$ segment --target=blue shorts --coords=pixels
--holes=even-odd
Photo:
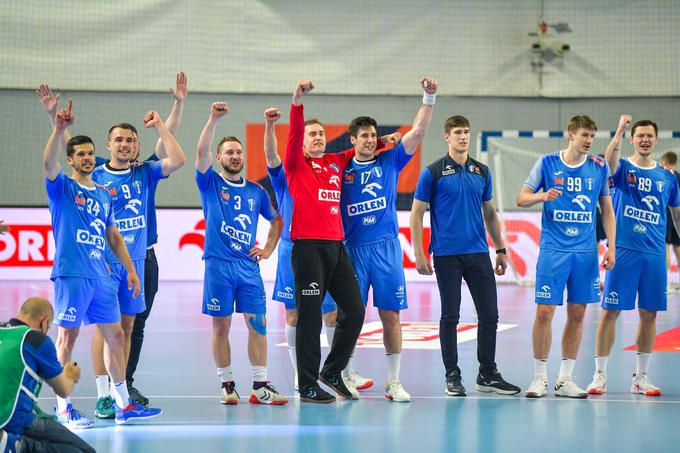
[[[540,250],[536,272],[536,285],[535,300],[536,304],[555,305],[563,305],[565,285],[567,289],[567,302],[585,304],[599,302],[601,293],[600,288],[599,265],[597,252],[574,252],[547,250]]]
[[[109,279],[103,280],[78,277],[58,277],[54,279],[55,304],[55,324],[63,327],[74,328],[80,327],[81,323],[90,324],[103,324],[120,322],[120,310],[113,281]]]
[[[278,247],[278,256],[276,280],[273,292],[272,299],[284,303],[286,310],[296,310],[294,276],[292,266],[292,251],[293,243],[289,241],[281,240]],[[337,306],[328,292],[322,303],[321,312],[324,314],[337,310]]]
[[[379,309],[399,311],[408,308],[405,287],[405,278],[403,268],[403,259],[401,246],[398,237],[389,240],[353,247],[346,247],[353,263],[358,281],[361,295],[365,305],[367,304],[369,287],[373,287],[373,305]]]
[[[241,260],[227,261],[215,258],[207,258],[205,262],[205,266],[202,313],[215,317],[223,317],[232,315],[234,311],[234,305],[237,313],[266,314],[266,295],[258,264],[249,260]]]
[[[616,248],[616,262],[614,268],[606,272],[604,293],[602,303],[603,308],[611,310],[631,310],[635,308],[636,293],[638,298],[638,307],[650,311],[665,311],[667,307],[667,296],[666,292],[667,276],[665,256],[645,253],[625,248]]]
[[[111,273],[112,279],[117,290],[118,299],[121,313],[130,316],[134,316],[139,313],[144,312],[146,308],[144,289],[144,281],[145,259],[132,261],[141,283],[140,291],[136,298],[133,297],[133,291],[129,289],[127,279],[128,273],[124,266],[120,263],[108,263]]]

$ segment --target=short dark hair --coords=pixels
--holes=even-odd
[[[67,157],[72,157],[75,151],[74,148],[75,146],[88,143],[92,144],[93,148],[95,147],[93,140],[89,137],[84,135],[73,136],[67,143],[66,148],[66,153]]]
[[[638,127],[652,126],[654,130],[655,134],[655,136],[658,136],[658,127],[656,123],[650,120],[641,120],[636,122],[635,122],[631,128],[631,137],[635,135],[635,132]]]
[[[138,137],[138,132],[134,125],[128,123],[122,122],[123,123],[118,123],[113,125],[109,130],[108,135],[109,139],[112,132],[115,128],[119,128],[129,130],[133,132],[136,137]]]
[[[446,119],[444,125],[444,132],[449,133],[451,129],[458,127],[470,128],[470,124],[469,120],[465,117],[461,115],[453,115]]]
[[[354,119],[350,122],[349,128],[349,132],[350,136],[356,137],[360,129],[374,127],[377,131],[377,124],[376,120],[370,117],[366,116],[361,116]]]
[[[240,144],[243,148],[243,146],[240,140],[234,136],[226,136],[222,138],[221,138],[217,145],[216,150],[218,154],[222,145],[223,144],[227,142],[236,142]]]
[[[323,124],[316,118],[313,118],[309,119],[304,122],[304,126],[307,126],[311,124],[317,124],[323,127]]]
[[[677,155],[676,153],[672,151],[668,151],[661,156],[661,161],[668,165],[669,165],[673,166],[677,164]]]
[[[569,121],[567,130],[571,133],[575,133],[581,128],[593,131],[597,131],[598,129],[596,124],[593,119],[586,115],[579,115],[572,117]]]

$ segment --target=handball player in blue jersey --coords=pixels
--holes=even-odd
[[[65,129],[74,122],[71,100],[66,108],[56,115],[54,128],[45,148],[43,164],[56,249],[52,277],[55,287],[55,322],[59,327],[57,342],[58,357],[63,365],[69,362],[81,322],[96,324],[109,349],[105,365],[113,383],[114,404],[116,423],[125,423],[135,418],[149,418],[160,414],[159,410],[140,407],[129,399],[125,378],[125,345],[116,291],[105,261],[107,243],[125,268],[127,287],[136,298],[140,291],[140,281],[123,239],[116,226],[111,195],[103,188],[93,183],[92,174],[95,164],[94,144],[88,136],[77,136],[65,141]],[[71,428],[89,428],[94,424],[73,408],[69,399],[58,397],[56,410],[59,421]],[[73,169],[71,177],[65,177],[58,161],[58,152],[66,145],[67,162]]]
[[[448,146],[447,154],[427,167],[419,177],[411,212],[410,223],[417,269],[420,274],[432,275],[433,271],[428,254],[433,253],[434,269],[441,299],[440,340],[446,379],[445,394],[449,396],[466,396],[458,363],[457,334],[460,312],[462,278],[466,281],[476,308],[478,320],[477,339],[477,357],[480,365],[475,388],[481,392],[491,392],[510,395],[519,393],[520,389],[503,378],[497,369],[495,360],[498,313],[496,285],[494,273],[504,275],[507,266],[499,218],[492,200],[492,178],[488,167],[469,157],[470,122],[460,114],[448,117],[444,124],[444,138]],[[429,204],[431,220],[431,242],[427,254],[423,250],[423,216]],[[495,267],[491,263],[486,233],[487,229],[496,249]]]
[[[399,174],[415,153],[423,138],[431,121],[438,81],[428,77],[422,77],[420,83],[424,91],[423,102],[413,122],[413,127],[393,149],[377,154],[377,122],[372,118],[364,116],[353,119],[349,127],[350,140],[355,149],[355,156],[346,166],[341,178],[341,213],[345,237],[345,244],[355,269],[363,302],[367,304],[369,287],[373,290],[373,305],[377,307],[384,330],[383,339],[387,357],[388,376],[384,396],[394,402],[408,402],[412,399],[400,382],[399,376],[402,341],[400,319],[400,311],[407,308],[407,303],[402,251],[399,239],[399,228],[396,209],[397,199],[397,185]],[[351,377],[351,359],[343,374],[344,383],[351,391],[357,385]]]
[[[596,209],[599,202],[603,225],[609,245],[602,262],[604,269],[614,268],[616,228],[609,187],[610,173],[608,164],[598,156],[589,154],[597,127],[592,119],[585,115],[571,118],[568,125],[568,144],[566,149],[547,154],[538,159],[517,198],[518,207],[529,207],[543,202],[540,249],[536,272],[536,315],[532,333],[534,360],[534,377],[526,393],[527,398],[540,398],[547,394],[547,361],[552,339],[551,323],[557,306],[563,304],[565,287],[567,291],[567,318],[562,337],[562,359],[555,389],[556,396],[575,398],[587,398],[586,391],[578,387],[573,377],[573,369],[582,337],[583,319],[587,304],[598,302],[600,297],[600,284],[596,232]]]
[[[253,404],[283,405],[288,400],[282,396],[269,384],[266,365],[267,353],[266,330],[266,297],[259,267],[259,260],[268,258],[273,252],[280,237],[283,221],[272,205],[268,194],[259,184],[246,180],[241,174],[244,164],[244,155],[241,142],[234,136],[222,137],[216,148],[216,159],[220,166],[219,174],[212,169],[212,149],[217,123],[228,111],[226,103],[218,102],[212,104],[209,118],[198,141],[195,177],[200,194],[206,225],[204,252],[205,271],[202,312],[212,317],[212,350],[218,376],[222,384],[220,403],[229,405],[238,403],[239,397],[236,391],[231,365],[231,350],[228,338],[233,312],[243,313],[248,330],[248,352],[254,384],[248,401]],[[271,223],[266,243],[262,248],[255,246],[258,220],[260,215]]]
[[[601,314],[597,330],[595,353],[596,370],[592,382],[586,390],[591,394],[601,394],[607,391],[607,361],[615,339],[616,322],[622,310],[634,310],[636,306],[636,295],[639,318],[636,342],[637,356],[636,370],[632,378],[631,393],[658,396],[662,391],[650,381],[647,374],[656,335],[656,314],[667,309],[667,275],[665,259],[666,224],[671,222],[676,230],[680,229],[680,195],[676,178],[672,171],[659,165],[653,158],[653,152],[658,140],[658,127],[654,122],[647,120],[639,121],[632,125],[629,139],[634,149],[633,155],[627,158],[620,158],[621,139],[633,118],[629,115],[622,115],[616,132],[605,154],[613,175],[613,201],[616,217],[616,267],[606,272]],[[672,219],[667,218],[667,206],[670,210]]]

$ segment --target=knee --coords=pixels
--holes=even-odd
[[[553,318],[554,312],[554,306],[540,305],[537,307],[536,318],[536,323],[539,324],[546,325],[551,323]]]
[[[297,312],[296,310],[287,310],[286,313],[286,324],[291,327],[296,327],[298,319]]]
[[[122,349],[125,341],[125,335],[124,331],[122,327],[118,327],[118,328],[111,331],[109,335],[105,339],[105,340],[111,350],[117,350]]]
[[[74,345],[79,333],[79,329],[71,329],[61,328],[57,340],[57,348],[69,351],[73,349]]]
[[[620,313],[621,312],[617,310],[613,310],[603,309],[602,312],[601,318],[604,323],[613,323],[617,320]]]
[[[575,323],[579,323],[579,324],[583,322],[585,315],[585,307],[582,308],[580,307],[577,309],[568,310],[568,320],[571,322]]]
[[[261,336],[266,337],[266,319],[265,315],[260,313],[260,314],[247,315],[247,322],[250,335]]]
[[[640,321],[641,325],[654,325],[656,321],[656,316],[657,312],[656,311],[652,311],[641,309],[639,311]]]
[[[213,321],[213,326],[212,330],[213,336],[224,337],[228,336],[229,330],[229,323],[225,318],[225,320],[214,318]]]
[[[380,315],[384,328],[391,331],[399,327],[400,323],[399,311],[389,310],[384,310],[380,309]]]

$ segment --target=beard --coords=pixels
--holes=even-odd
[[[242,161],[241,163],[234,165],[236,164],[222,164],[222,167],[224,171],[230,174],[234,175],[238,175],[242,170],[244,165]]]

